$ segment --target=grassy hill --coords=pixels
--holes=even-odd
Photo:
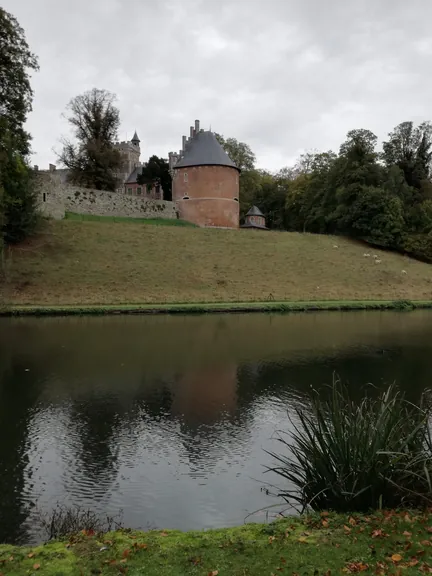
[[[140,222],[84,221],[70,220],[48,222],[43,233],[10,251],[6,266],[7,272],[6,300],[13,305],[132,304],[143,303],[284,301],[361,300],[432,300],[432,266],[394,253],[379,251],[344,238],[285,232],[237,231],[170,226],[154,226]],[[382,260],[377,265],[373,258],[374,253]]]

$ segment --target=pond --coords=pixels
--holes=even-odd
[[[378,386],[396,381],[414,397],[431,384],[432,352],[432,311],[407,312],[326,312],[279,315],[267,314],[183,316],[133,316],[0,319],[0,542],[34,542],[43,538],[37,519],[58,503],[89,508],[101,514],[121,515],[127,527],[197,529],[242,524],[248,514],[275,503],[275,499],[261,490],[262,483],[270,480],[263,467],[272,461],[264,450],[277,448],[273,435],[279,429],[289,430],[287,414],[303,401],[310,387],[330,383],[335,375],[348,382],[354,393],[361,394],[361,387],[369,381]],[[265,520],[265,510],[252,515],[252,520]]]

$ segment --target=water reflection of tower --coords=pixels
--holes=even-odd
[[[173,399],[171,407],[171,415],[179,421],[182,443],[186,451],[190,475],[198,477],[207,476],[209,471],[216,463],[227,459],[239,447],[240,437],[246,432],[239,424],[239,417],[237,411],[237,366],[207,366],[193,371],[187,372],[176,378],[173,390]]]
[[[207,366],[193,371],[189,371],[177,377],[173,390],[173,398],[171,410],[173,416],[180,417],[187,428],[193,428],[200,424],[212,424],[220,420],[221,416],[234,416],[237,406],[237,365],[221,366]]]

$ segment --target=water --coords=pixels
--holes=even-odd
[[[287,413],[304,400],[309,387],[331,382],[335,372],[359,394],[362,384],[373,381],[378,387],[395,380],[414,397],[429,385],[432,363],[432,311],[420,311],[408,313],[369,312],[275,315],[141,316],[0,319],[0,541],[33,542],[43,538],[36,518],[59,503],[89,507],[101,514],[117,514],[121,509],[125,525],[138,528],[207,528],[241,524],[248,514],[276,502],[260,488],[262,482],[272,480],[262,469],[272,461],[264,450],[278,447],[272,437],[278,428],[288,429]],[[265,511],[251,515],[254,520],[265,520]]]

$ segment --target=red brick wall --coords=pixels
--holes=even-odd
[[[239,228],[239,172],[235,169],[222,166],[200,166],[175,169],[173,181],[173,201],[176,201],[179,212],[180,218],[194,223],[200,226],[209,226],[233,228]]]

